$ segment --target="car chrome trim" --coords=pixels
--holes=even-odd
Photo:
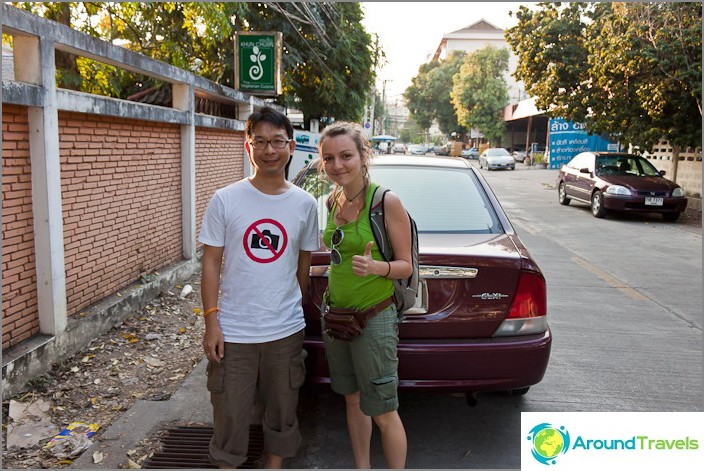
[[[462,267],[430,266],[419,266],[419,273],[420,277],[425,278],[441,279],[448,278],[476,278],[478,271],[476,268]]]
[[[443,279],[447,278],[451,279],[464,278],[476,278],[479,270],[475,268],[463,267],[431,266],[427,266],[423,265],[419,267],[419,277],[422,278]],[[312,265],[309,270],[309,274],[313,277],[329,277],[329,265]]]
[[[499,299],[506,298],[509,296],[501,293],[482,293],[480,294],[472,295],[472,297],[476,298],[480,298],[483,300],[494,300]]]

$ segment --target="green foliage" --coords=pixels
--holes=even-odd
[[[278,102],[302,110],[305,119],[316,118],[328,123],[332,118],[339,120],[361,121],[374,79],[373,62],[378,53],[374,48],[370,36],[360,24],[363,16],[360,4],[356,2],[324,3],[306,3],[282,2],[271,4],[272,8],[264,8],[261,15],[248,18],[252,30],[271,30],[273,24],[278,25],[287,41],[287,47],[284,53],[284,97]]]
[[[536,97],[536,105],[552,117],[560,117],[585,124],[588,131],[594,133],[606,132],[626,143],[648,149],[663,136],[676,145],[701,147],[702,92],[701,53],[701,4],[692,2],[626,3],[544,3],[538,4],[535,10],[522,6],[517,13],[518,25],[506,31],[507,40],[520,59],[515,76],[524,82],[530,95]]]
[[[281,31],[283,36],[282,75],[283,95],[277,98],[278,103],[300,109],[306,118],[349,120],[357,121],[361,119],[374,78],[374,58],[384,56],[380,51],[374,50],[370,37],[361,25],[362,11],[358,2],[284,2],[262,3],[234,2],[14,2],[15,5],[110,42],[117,41],[124,47],[190,71],[226,86],[234,87],[234,32],[239,31]],[[102,92],[109,96],[124,98],[141,90],[160,85],[159,81],[69,55],[67,63],[58,64],[60,82],[85,91]]]
[[[503,109],[508,103],[507,84],[503,77],[508,69],[509,52],[506,48],[498,49],[491,45],[467,55],[458,73],[453,78],[453,88],[451,94],[452,102],[460,123],[467,128],[477,128],[489,141],[500,143],[505,133],[505,125],[502,114]]]
[[[420,66],[418,75],[413,78],[411,84],[404,93],[407,106],[412,116],[421,128],[428,129],[435,120],[442,132],[448,134],[455,132],[460,135],[466,134],[467,129],[459,123],[450,95],[453,87],[453,76],[458,73],[466,55],[464,51],[454,51],[445,60],[431,62]]]

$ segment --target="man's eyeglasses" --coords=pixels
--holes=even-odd
[[[264,150],[270,144],[273,149],[282,149],[286,147],[291,140],[292,139],[288,139],[276,138],[277,139],[270,140],[260,139],[256,139],[250,142],[251,147],[258,150]]]
[[[336,265],[340,264],[342,260],[342,256],[336,246],[340,244],[344,238],[344,233],[341,228],[337,227],[332,234],[331,239],[332,246],[330,255],[332,263]]]

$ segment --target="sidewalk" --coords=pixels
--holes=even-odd
[[[177,422],[181,424],[193,423],[212,424],[212,410],[206,386],[205,373],[207,360],[203,359],[184,381],[180,389],[167,401],[138,401],[103,433],[90,448],[81,454],[69,468],[82,469],[118,469],[124,466],[128,458],[127,452],[135,448],[144,439],[150,437],[170,423]],[[103,452],[103,460],[98,463],[93,463],[93,453],[97,451]]]

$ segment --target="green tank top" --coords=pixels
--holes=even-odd
[[[394,289],[392,280],[379,275],[358,276],[352,270],[351,259],[353,255],[362,255],[368,242],[374,240],[369,218],[369,211],[373,194],[378,185],[372,183],[365,196],[365,204],[356,221],[340,226],[344,234],[343,240],[336,247],[342,257],[341,263],[337,265],[331,263],[330,267],[328,283],[330,293],[329,298],[329,304],[334,307],[358,309],[362,310],[375,305],[393,295]],[[326,228],[324,232],[324,241],[327,248],[332,248],[331,237],[337,227],[333,217],[335,213],[337,203],[333,201],[333,207],[329,213]],[[372,259],[380,261],[384,260],[375,242],[372,248]]]

